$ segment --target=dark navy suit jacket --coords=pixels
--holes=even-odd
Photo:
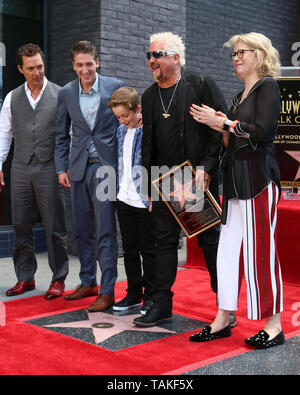
[[[82,114],[79,103],[79,79],[74,80],[63,87],[58,94],[57,124],[55,158],[57,173],[70,171],[70,181],[80,181],[83,179],[87,163],[91,140],[93,139],[98,154],[102,161],[103,165],[110,166],[116,169],[117,165],[117,146],[116,131],[119,124],[117,119],[111,110],[107,105],[114,91],[124,85],[123,82],[115,78],[98,75],[101,95],[101,99],[94,127],[91,131]],[[72,124],[72,145],[70,154],[70,141],[71,143],[70,128]]]

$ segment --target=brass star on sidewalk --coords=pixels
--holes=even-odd
[[[163,333],[172,333],[176,334],[176,332],[162,328],[156,326],[148,328],[140,328],[133,325],[133,320],[141,314],[136,314],[123,316],[114,315],[101,312],[97,313],[91,313],[87,312],[88,319],[83,321],[79,321],[46,325],[43,327],[60,328],[85,328],[92,329],[96,344],[98,345],[111,337],[124,331],[152,332]]]

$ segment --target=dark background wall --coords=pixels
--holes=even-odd
[[[100,62],[101,72],[107,75],[111,74],[113,64],[113,75],[123,80],[128,84],[134,86],[141,94],[145,89],[152,82],[152,78],[147,68],[145,53],[148,47],[150,34],[160,31],[170,31],[182,35],[185,39],[186,31],[186,0],[158,0],[140,1],[118,0],[116,1],[102,0],[100,14],[100,42],[101,46],[100,53]]]
[[[99,19],[101,0],[88,0],[84,1],[80,0],[65,1],[57,0],[48,0],[47,24],[48,26],[48,46],[47,50],[48,54],[48,76],[54,82],[60,85],[64,85],[68,82],[75,78],[75,74],[72,68],[70,52],[71,47],[75,42],[83,39],[94,41],[99,49],[100,45],[100,19]]]
[[[73,43],[81,39],[93,40],[98,47],[100,56],[100,74],[113,76],[123,80],[129,85],[134,86],[141,94],[152,80],[148,72],[145,54],[149,41],[149,35],[158,31],[172,31],[185,36],[186,28],[186,0],[88,0],[84,2],[80,0],[68,1],[53,0],[48,2],[48,26],[49,36],[48,40],[49,46],[48,51],[50,55],[49,64],[50,78],[60,84],[64,84],[75,77],[71,67],[69,52]]]
[[[242,85],[233,75],[233,69],[228,55],[230,51],[226,46],[223,50],[223,44],[233,35],[255,31],[264,34],[271,39],[272,43],[279,50],[282,66],[291,66],[291,47],[293,43],[300,40],[300,26],[299,22],[300,12],[300,0],[262,0],[258,1],[252,0],[227,0],[223,1],[219,0],[212,1],[202,0],[187,0],[187,67],[192,70],[205,72],[214,77],[229,102]]]
[[[69,51],[73,43],[80,39],[90,39],[96,41],[100,54],[100,73],[120,78],[137,89],[141,94],[152,81],[148,70],[144,52],[147,50],[150,34],[161,31],[171,31],[181,35],[186,43],[187,68],[196,71],[200,71],[210,75],[217,81],[228,102],[242,85],[234,76],[227,49],[222,50],[223,44],[234,34],[256,31],[267,35],[279,51],[283,66],[291,65],[291,47],[293,43],[300,40],[300,4],[299,0],[229,0],[88,0],[84,1],[78,0],[69,1],[51,0],[48,4],[48,31],[49,75],[52,80],[62,85],[76,77],[71,66]]]
[[[34,42],[42,46],[43,42],[42,37],[43,30],[42,19],[42,0],[28,0],[26,3],[22,2],[2,1],[1,11],[4,13],[1,16],[1,41],[5,43],[6,51],[6,67],[3,67],[3,91],[1,91],[1,96],[0,105],[8,92],[24,82],[24,78],[17,69],[16,64],[16,54],[18,47],[26,42]],[[5,182],[6,186],[0,194],[0,226],[11,224],[10,193],[10,171],[13,149],[12,147],[6,161],[3,166],[3,170],[5,175]],[[7,250],[12,251],[10,247],[4,246],[0,242],[0,256],[3,256]]]

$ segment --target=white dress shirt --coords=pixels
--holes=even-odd
[[[12,91],[7,94],[4,100],[0,115],[0,170],[2,170],[2,166],[6,159],[9,152],[13,136],[11,126],[11,101]],[[28,84],[25,81],[24,89],[30,104],[34,110],[39,102],[46,87],[48,81],[46,77],[44,77],[44,83],[41,91],[38,97],[34,99],[31,94],[31,90],[28,88]]]

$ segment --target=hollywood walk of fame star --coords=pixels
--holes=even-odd
[[[174,191],[169,194],[170,197],[173,197],[177,199],[180,203],[181,210],[184,206],[186,201],[189,200],[194,200],[197,198],[196,195],[191,192],[191,188],[193,181],[193,180],[190,181],[185,184],[182,184],[179,182],[174,178]]]
[[[121,316],[109,314],[101,312],[97,313],[91,313],[87,312],[88,318],[87,320],[46,325],[43,327],[70,328],[85,328],[92,329],[96,344],[98,345],[111,337],[124,331],[152,332],[161,333],[165,333],[176,334],[177,332],[162,328],[156,326],[148,328],[140,328],[133,325],[133,320],[141,314],[136,314],[124,316],[124,315]]]
[[[300,178],[300,151],[285,151],[285,152],[299,163],[299,166],[295,177],[294,180],[296,180]]]

